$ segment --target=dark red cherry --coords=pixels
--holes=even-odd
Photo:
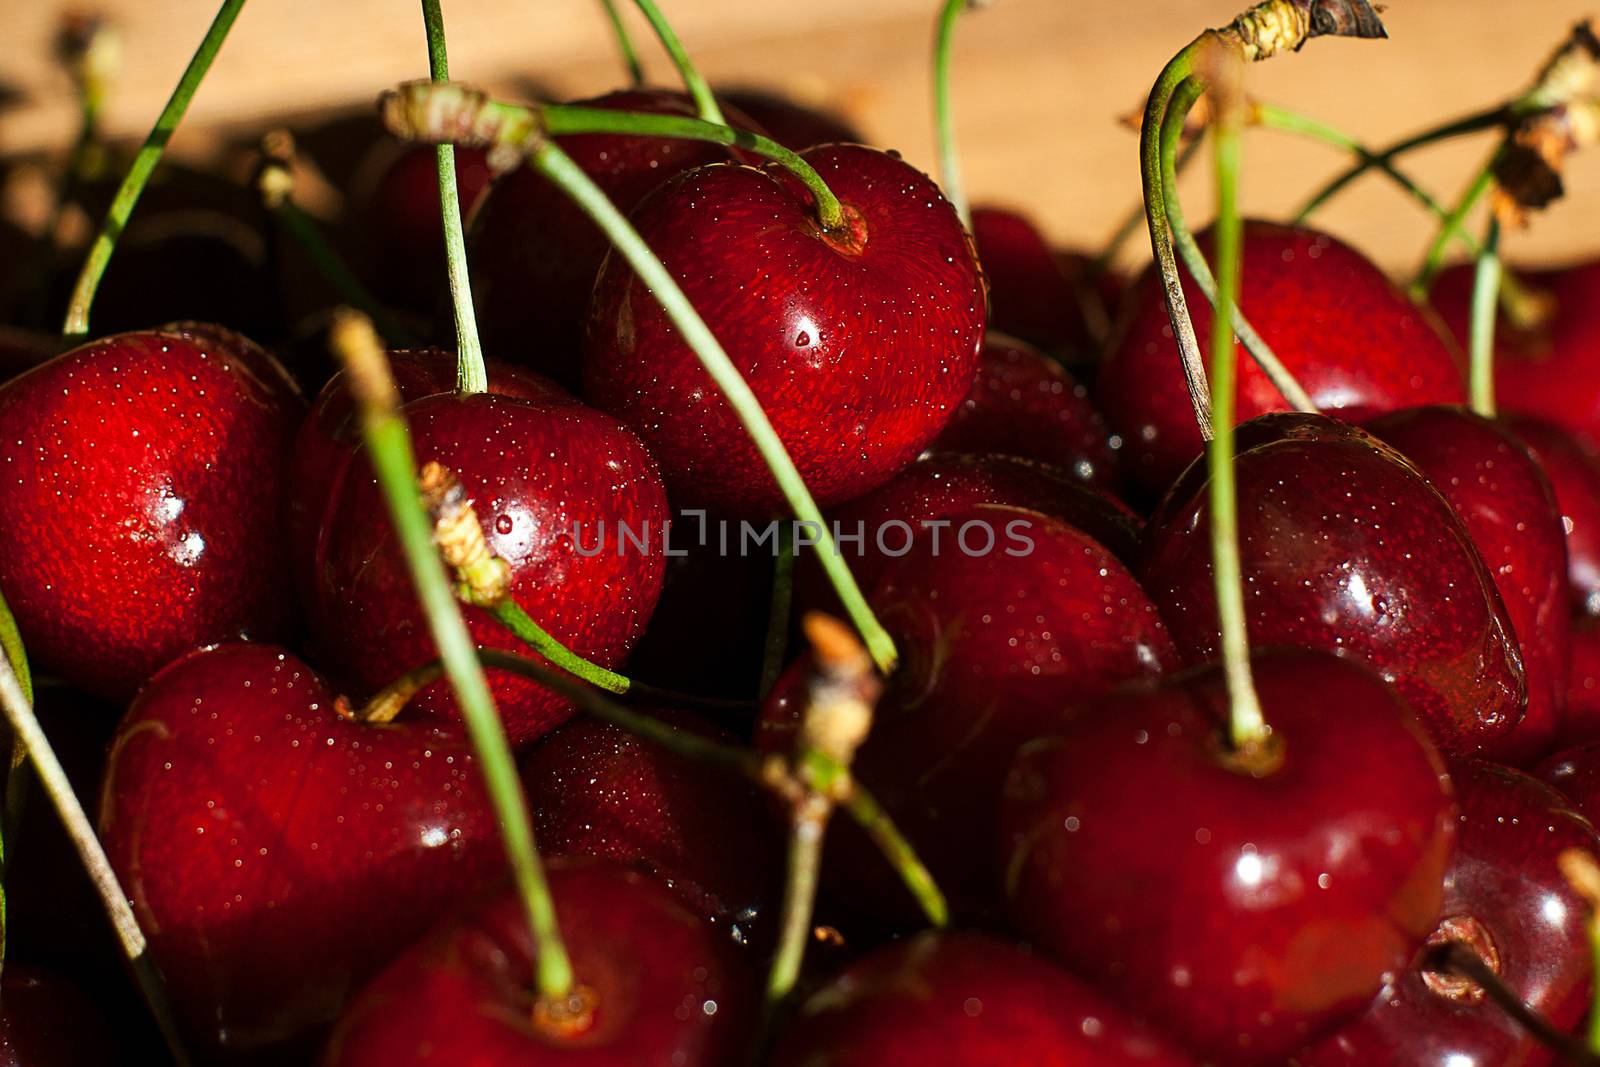
[[[1600,739],[1600,619],[1587,615],[1574,618],[1571,629],[1571,653],[1565,693],[1561,739],[1568,744]]]
[[[1558,866],[1557,855],[1572,847],[1600,855],[1600,837],[1560,793],[1522,773],[1480,761],[1454,761],[1449,770],[1460,808],[1454,856],[1445,877],[1442,918],[1428,941],[1431,946],[1459,941],[1477,954],[1523,1002],[1564,1031],[1573,1030],[1588,1011],[1592,969],[1585,927],[1588,905],[1573,891]],[[1425,955],[1386,985],[1365,1013],[1293,1060],[1300,1067],[1536,1067],[1554,1062],[1554,1055],[1489,999],[1479,985],[1440,968],[1437,960]]]
[[[669,884],[691,910],[729,932],[736,941],[748,944],[781,890],[781,860],[775,845],[783,838],[753,784],[723,768],[677,754],[596,719],[582,717],[547,736],[521,759],[522,777],[534,817],[537,841],[545,855],[592,856],[630,865]],[[656,714],[682,729],[728,741],[727,734],[685,713],[663,711]]]
[[[303,404],[276,362],[249,341],[214,327],[184,324],[162,330],[118,335],[82,345],[0,388],[0,513],[10,517],[0,528],[0,583],[36,664],[102,696],[124,699],[167,661],[197,646],[244,635],[269,639],[287,635],[293,615],[281,515],[289,446]]]
[[[1550,755],[1532,771],[1537,777],[1559,790],[1581,814],[1593,822],[1600,814],[1600,740],[1589,739]]]
[[[978,934],[929,932],[882,947],[854,963],[811,996],[780,1034],[772,1067],[1043,1067],[1182,1067],[1190,1061],[1148,1030],[1133,1023],[1087,985],[1016,944]]]
[[[894,155],[857,146],[828,146],[804,153],[846,208],[847,232],[821,232],[806,189],[784,170],[728,165],[701,168],[671,181],[637,209],[632,222],[677,280],[749,383],[815,497],[823,507],[859,495],[894,476],[936,436],[974,382],[985,307],[983,282],[961,223],[932,181]],[[781,508],[783,498],[743,427],[650,293],[620,257],[610,256],[596,285],[584,358],[584,395],[633,426],[656,454],[679,506],[709,506],[729,513],[764,515]]]
[[[1003,865],[1016,926],[1132,1014],[1146,1018],[1211,1063],[1270,1064],[1363,1010],[1389,974],[1406,964],[1436,922],[1455,821],[1448,780],[1432,746],[1397,694],[1362,668],[1324,653],[1285,651],[1252,657],[1255,685],[1276,745],[1275,760],[1250,762],[1226,744],[1227,697],[1221,670],[1207,667],[1152,687],[1123,689],[1089,705],[1019,753],[1003,797]]]
[[[1534,309],[1537,321],[1520,328],[1503,309],[1498,316],[1494,366],[1496,402],[1502,410],[1541,418],[1592,441],[1600,441],[1600,324],[1600,261],[1591,261],[1555,270],[1516,271],[1519,282],[1541,307]],[[1471,296],[1476,267],[1468,263],[1445,270],[1435,282],[1431,300],[1464,349],[1469,345]]]
[[[491,550],[509,566],[509,590],[535,622],[574,652],[605,667],[619,666],[642,631],[659,595],[668,507],[654,461],[636,437],[610,417],[563,397],[534,399],[490,393],[467,396],[435,394],[404,405],[418,462],[439,461],[459,478],[477,512]],[[357,453],[319,532],[313,626],[321,646],[351,685],[364,694],[378,690],[405,672],[438,658],[375,478],[361,453]],[[571,703],[523,676],[492,669],[488,674],[500,714],[513,744],[529,743],[568,717]],[[482,608],[464,609],[473,638],[483,647],[529,651]],[[459,714],[447,681],[425,687],[411,703],[416,713],[455,719]]]
[[[1001,897],[999,881],[991,867],[974,859],[988,854],[1002,780],[1017,748],[1066,719],[1072,705],[1127,680],[1153,678],[1174,665],[1175,657],[1162,620],[1132,575],[1104,546],[1062,521],[1019,508],[980,506],[952,513],[948,529],[922,531],[908,554],[883,563],[868,599],[895,639],[903,660],[877,710],[872,731],[854,766],[927,862],[959,916],[996,913]],[[827,870],[831,885],[856,906],[887,918],[915,915],[910,899],[880,861],[866,860],[866,843],[850,827],[839,828],[840,854]],[[769,749],[785,747],[802,706],[787,688],[764,711],[759,743]]]
[[[487,353],[495,358],[533,368],[570,387],[577,387],[586,307],[609,242],[570,199],[533,170],[523,167],[502,176],[483,199],[469,229],[468,254],[479,323]],[[651,191],[681,171],[731,158],[726,148],[691,140],[596,134],[558,138],[558,143],[623,212],[628,213]],[[688,116],[697,114],[691,101],[682,92],[635,88],[576,102],[587,107]],[[725,116],[737,126],[751,126],[734,112]]]
[[[448,289],[436,154],[433,146],[409,146],[396,153],[391,142],[377,148],[388,160],[369,165],[383,168],[371,179],[371,187],[357,192],[360,231],[365,243],[371,281],[375,294],[407,311],[428,315],[440,304]],[[457,148],[455,154],[456,178],[461,215],[465,220],[487,192],[493,177],[485,149]]]
[[[1084,256],[1056,253],[1030,220],[1018,212],[990,206],[976,206],[972,212],[972,230],[978,255],[990,287],[990,322],[994,328],[1037,345],[1076,368],[1090,364],[1098,358],[1109,323],[1109,313],[1120,297],[1118,282],[1111,274],[1094,275],[1092,266]]]
[[[592,1015],[572,1020],[564,1034],[537,1019],[534,971],[537,952],[518,899],[501,895],[447,926],[401,957],[361,993],[342,1018],[325,1053],[324,1067],[398,1067],[428,1063],[500,1065],[582,1064],[586,1067],[638,1067],[643,1064],[682,1067],[730,1067],[743,1061],[754,1015],[752,980],[734,946],[654,881],[614,864],[553,862],[548,871],[554,906],[580,994],[593,1004]]]
[[[8,961],[0,978],[0,1067],[108,1067],[133,1061],[125,1052],[151,1056],[153,1049],[131,1048],[127,1033],[121,1033],[115,1041],[104,1024],[105,1006],[91,1001],[85,994],[61,976]]]
[[[791,97],[775,91],[751,87],[717,90],[717,99],[750,119],[773,140],[798,152],[817,145],[833,143],[863,143],[867,139],[850,123],[838,113],[803,104]]]
[[[1318,415],[1268,415],[1241,426],[1236,463],[1240,550],[1250,638],[1257,647],[1284,645],[1335,652],[1372,667],[1412,705],[1443,750],[1495,753],[1507,744],[1526,704],[1526,680],[1509,617],[1470,537],[1447,502],[1397,453],[1360,429]],[[1141,575],[1187,663],[1198,664],[1219,656],[1206,463],[1201,460],[1175,485],[1146,530],[1147,561]]]
[[[1439,406],[1392,413],[1367,425],[1369,430],[1408,458],[1455,509],[1483,559],[1501,597],[1519,647],[1528,682],[1526,713],[1499,750],[1506,761],[1523,765],[1547,750],[1555,737],[1567,682],[1571,630],[1566,583],[1566,537],[1552,488],[1537,461],[1511,430],[1462,408]]]
[[[194,653],[168,666],[141,692],[117,731],[106,773],[100,817],[100,836],[136,910],[175,1004],[195,1041],[226,1052],[244,1052],[307,1036],[334,1019],[351,992],[442,911],[502,872],[498,833],[468,741],[456,726],[402,718],[387,726],[365,725],[340,716],[328,685],[293,655],[272,646],[236,643]]]
[[[1523,416],[1510,416],[1506,422],[1533,452],[1549,478],[1566,528],[1569,591],[1575,610],[1584,614],[1600,614],[1600,450],[1542,420]]]
[[[1321,411],[1356,420],[1407,407],[1466,401],[1461,367],[1428,311],[1417,308],[1378,268],[1350,246],[1319,232],[1254,221],[1245,225],[1241,309]],[[1153,491],[1162,491],[1202,449],[1197,430],[1156,271],[1151,266],[1132,287],[1119,340],[1112,345],[1100,373],[1096,396],[1110,424],[1124,438],[1126,472]],[[1289,410],[1286,401],[1240,345],[1237,416],[1241,422],[1264,413]],[[1212,318],[1209,304],[1185,273],[1185,293],[1202,350],[1208,351]],[[1201,243],[1210,255],[1210,232],[1201,235]]]
[[[1014,455],[1054,465],[1090,485],[1116,492],[1121,483],[1118,459],[1119,439],[1113,438],[1086,388],[1060,365],[1029,344],[990,329],[985,336],[977,377],[968,395],[930,447],[935,451]]]

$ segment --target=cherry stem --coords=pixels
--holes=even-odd
[[[614,39],[632,85],[638,87],[644,85],[644,75],[637,51],[615,0],[601,0],[601,4],[612,29]]]
[[[873,613],[837,547],[817,505],[754,393],[677,283],[633,227],[586,174],[553,142],[544,142],[533,151],[531,165],[567,193],[612,242],[667,313],[743,425],[797,518],[817,528],[819,560],[849,617],[859,631],[881,673],[890,674],[898,658],[893,640]]]
[[[417,483],[417,468],[407,425],[400,411],[400,398],[380,342],[368,318],[355,311],[342,310],[334,324],[330,345],[343,363],[359,411],[363,438],[408,564],[416,592],[478,758],[500,829],[505,850],[538,949],[536,982],[541,996],[553,999],[568,996],[574,985],[573,970],[563,943],[514,760],[473,642],[464,622],[444,566],[433,543],[433,525],[422,504]]]
[[[92,304],[115,247],[150,177],[244,4],[244,0],[223,0],[219,10],[118,189],[90,249],[73,290],[62,331],[64,338],[87,336]]]
[[[25,747],[44,790],[52,802],[110,920],[126,959],[174,1060],[181,1066],[191,1062],[183,1047],[160,976],[148,956],[148,943],[129,904],[130,898],[119,881],[87,815],[40,724],[19,676],[8,656],[0,658],[0,706],[12,731]]]
[[[464,395],[487,392],[487,373],[476,322],[467,262],[456,171],[455,145],[439,143],[436,147],[440,207],[443,227],[448,279],[455,321],[457,357],[457,391]],[[440,0],[421,0],[429,53],[430,78],[436,85],[449,82],[445,32]]]
[[[1586,1047],[1582,1041],[1560,1030],[1544,1016],[1524,1003],[1518,994],[1504,983],[1498,974],[1473,951],[1461,943],[1452,941],[1439,946],[1430,955],[1430,964],[1438,969],[1452,972],[1471,981],[1481,988],[1490,1000],[1540,1043],[1557,1054],[1568,1063],[1582,1067],[1600,1067],[1600,1055]]]
[[[1140,228],[1145,221],[1145,212],[1142,200],[1136,205],[1113,233],[1091,264],[1090,273],[1092,277],[1102,276],[1110,269],[1126,243]],[[1202,138],[1196,137],[1183,144],[1177,156],[1174,166],[1175,175],[1185,171],[1201,146]]]
[[[709,123],[726,126],[726,121],[710,87],[695,65],[670,24],[653,0],[636,0],[636,4],[649,22],[659,41],[672,60],[696,108],[699,118]]]
[[[791,805],[786,867],[787,875],[779,922],[778,944],[768,976],[766,991],[766,1018],[770,1021],[774,1008],[792,992],[798,981],[806,945],[810,937],[818,885],[825,831],[834,807],[830,798],[809,791]]]
[[[0,838],[8,839],[16,830],[27,791],[28,779],[26,767],[27,751],[19,735],[14,735],[6,775],[3,806],[0,810]],[[0,650],[15,675],[24,698],[31,705],[35,698],[31,669],[21,637],[13,616],[2,594],[0,594]],[[0,916],[0,937],[4,936],[4,920]],[[0,875],[5,868],[0,863]]]
[[[1498,253],[1500,226],[1498,218],[1491,216],[1477,261],[1471,307],[1470,362],[1470,406],[1474,412],[1486,418],[1494,418],[1495,404],[1493,372],[1496,318],[1502,279],[1502,265]]]
[[[1211,383],[1215,433],[1208,450],[1213,571],[1221,635],[1222,656],[1230,704],[1230,732],[1234,750],[1249,751],[1259,746],[1270,733],[1253,683],[1239,547],[1234,455],[1234,419],[1236,360],[1233,317],[1238,295],[1243,227],[1237,204],[1244,114],[1242,87],[1244,56],[1236,44],[1219,38],[1206,59],[1217,75],[1213,80],[1213,147],[1216,193],[1215,235],[1217,267],[1217,297],[1211,342]]]
[[[780,523],[769,611],[758,692],[758,697],[764,700],[776,683],[784,666],[788,644],[793,598],[793,582],[796,557],[793,526],[787,523]]]
[[[1184,81],[1174,93],[1161,129],[1162,179],[1168,222],[1176,249],[1192,277],[1214,309],[1219,301],[1217,285],[1202,251],[1187,225],[1177,187],[1176,158],[1188,115],[1206,88],[1205,79],[1192,75]],[[1260,368],[1291,407],[1298,411],[1314,413],[1318,410],[1308,393],[1244,316],[1240,308],[1231,307],[1234,333]]]
[[[1434,280],[1443,268],[1446,251],[1452,238],[1463,231],[1462,227],[1466,218],[1493,186],[1494,180],[1493,171],[1500,154],[1498,149],[1475,175],[1457,202],[1447,213],[1441,222],[1438,232],[1431,241],[1416,275],[1408,286],[1408,294],[1416,301],[1420,303],[1427,301]]]
[[[933,85],[935,116],[941,184],[945,196],[954,208],[963,225],[970,230],[972,224],[969,204],[965,193],[957,146],[951,94],[950,63],[955,26],[963,10],[973,6],[973,0],[944,0],[936,25],[933,55]]]

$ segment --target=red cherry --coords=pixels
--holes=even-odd
[[[1447,503],[1401,456],[1363,431],[1318,415],[1269,415],[1240,427],[1236,462],[1240,547],[1250,639],[1257,647],[1284,645],[1336,652],[1372,667],[1413,706],[1443,750],[1497,752],[1517,725],[1526,701],[1526,682],[1510,620],[1469,535]],[[1177,482],[1146,530],[1147,562],[1141,574],[1187,663],[1217,659],[1219,637],[1212,570],[1206,464],[1199,461]]]
[[[881,948],[859,960],[810,997],[780,1036],[772,1067],[931,1067],[935,1065],[989,1067],[1180,1067],[1191,1062],[1153,1034],[1130,1021],[1088,986],[1018,946],[974,933],[926,933]]]
[[[983,284],[967,238],[953,210],[930,180],[894,155],[856,146],[829,146],[804,153],[847,209],[849,233],[822,233],[805,189],[785,171],[732,165],[705,167],[677,177],[638,207],[632,222],[677,280],[748,381],[816,498],[824,506],[857,496],[892,477],[934,438],[973,384],[985,310]],[[620,257],[611,256],[596,283],[584,361],[585,395],[635,428],[653,449],[680,506],[706,505],[737,514],[764,514],[782,508],[783,498],[742,426],[650,293]]]
[[[469,743],[456,727],[402,720],[382,727],[342,719],[326,684],[293,655],[271,646],[235,643],[191,654],[167,667],[145,687],[118,729],[106,774],[99,832],[131,899],[176,1007],[198,1042],[237,1054],[302,1037],[334,1019],[355,983],[373,973],[440,911],[501,872],[498,836]]]
[[[1227,695],[1219,668],[1193,672],[1156,687],[1120,690],[1082,709],[1049,737],[1024,747],[1013,768],[1003,803],[1005,867],[1014,922],[1131,1013],[1146,1016],[1205,1058],[1232,1065],[1280,1063],[1286,1054],[1363,1009],[1387,974],[1405,965],[1437,919],[1455,819],[1447,779],[1432,746],[1397,694],[1361,668],[1324,653],[1284,651],[1252,658],[1256,687],[1282,761],[1274,766],[1245,765],[1226,745]]]
[[[85,994],[61,977],[7,960],[0,982],[0,1067],[111,1067],[128,1061],[121,1052],[131,1050],[125,1032],[114,1042],[104,1023],[104,1005],[92,1002]],[[153,1055],[153,1049],[136,1049],[141,1056]]]
[[[276,362],[248,341],[213,326],[184,325],[163,330],[118,335],[83,345],[0,388],[0,513],[11,518],[0,531],[0,583],[36,664],[102,696],[125,698],[164,663],[194,647],[243,635],[266,638],[286,636],[292,616],[280,512],[290,440],[303,405]]]
[[[1525,416],[1511,416],[1506,421],[1533,453],[1549,478],[1566,528],[1569,591],[1575,609],[1581,613],[1600,614],[1600,450],[1543,421]]]
[[[985,335],[977,378],[968,394],[930,448],[936,451],[1014,455],[1058,466],[1085,483],[1115,492],[1121,482],[1117,453],[1121,439],[1113,438],[1084,386],[1058,364],[1031,345],[991,330]]]
[[[593,1021],[565,1037],[535,1021],[534,963],[537,953],[518,901],[508,895],[494,899],[401,956],[356,999],[341,1020],[328,1047],[323,1067],[392,1067],[428,1063],[471,1065],[580,1063],[590,1067],[636,1067],[643,1064],[719,1067],[739,1062],[753,1019],[751,978],[729,941],[683,908],[667,890],[643,876],[610,864],[551,862],[549,879],[555,910],[579,988],[593,997]]]
[[[1450,773],[1461,806],[1455,853],[1445,878],[1443,916],[1429,943],[1462,942],[1484,959],[1518,998],[1561,1030],[1572,1031],[1589,1007],[1591,964],[1585,926],[1588,905],[1572,889],[1556,864],[1559,853],[1573,847],[1600,853],[1600,837],[1557,791],[1514,770],[1468,759],[1452,763]],[[1387,984],[1365,1013],[1293,1061],[1301,1067],[1532,1067],[1553,1062],[1553,1054],[1489,1000],[1476,984],[1430,968],[1426,958]]]
[[[1378,268],[1350,246],[1319,232],[1254,221],[1245,225],[1240,308],[1320,410],[1357,420],[1396,409],[1439,403],[1465,403],[1466,397],[1461,367],[1428,311],[1417,308]],[[1202,449],[1156,271],[1151,266],[1133,286],[1120,339],[1110,348],[1096,392],[1109,423],[1125,439],[1125,470],[1152,491],[1162,491]],[[1264,413],[1289,410],[1285,400],[1240,345],[1236,419],[1242,422]],[[1208,302],[1185,274],[1185,293],[1198,337],[1209,339],[1212,319]],[[1210,233],[1199,239],[1210,254]]]
[[[534,817],[536,838],[545,855],[598,857],[628,864],[669,884],[692,911],[725,929],[740,943],[748,943],[780,890],[781,861],[774,847],[781,837],[754,785],[730,772],[677,754],[591,718],[578,718],[545,738],[521,760],[522,777]],[[726,740],[724,733],[684,713],[660,712],[675,727]]]
[[[972,229],[978,256],[988,281],[991,298],[991,326],[1035,344],[1075,367],[1091,363],[1098,357],[1106,322],[1100,320],[1120,300],[1120,285],[1112,274],[1091,278],[1092,265],[1085,256],[1056,253],[1029,219],[1015,211],[979,205],[972,210]]]
[[[585,310],[609,242],[570,198],[526,166],[502,176],[484,198],[470,225],[468,254],[479,323],[487,353],[494,358],[530,366],[572,388],[578,383]],[[651,191],[681,171],[731,158],[725,147],[689,140],[604,134],[561,137],[556,141],[624,213],[629,213]],[[694,117],[697,111],[685,94],[669,90],[634,89],[576,102],[589,107]],[[753,127],[734,112],[725,116],[736,126]]]
[[[1526,714],[1498,750],[1507,761],[1523,764],[1547,751],[1556,734],[1567,681],[1571,631],[1566,584],[1566,538],[1555,496],[1541,467],[1511,430],[1460,408],[1439,406],[1393,413],[1369,424],[1367,429],[1407,457],[1454,508],[1483,559],[1501,597],[1520,651],[1529,684]]]
[[[934,531],[923,531],[908,554],[883,563],[868,599],[895,639],[903,660],[881,702],[869,737],[854,766],[926,861],[959,916],[976,916],[997,911],[1002,894],[993,870],[979,861],[993,832],[1000,788],[1013,755],[1022,744],[1064,721],[1071,706],[1125,680],[1155,678],[1176,661],[1164,624],[1132,574],[1107,549],[1065,522],[1019,508],[981,506],[955,512],[937,542]],[[829,875],[853,905],[890,918],[915,915],[911,899],[879,860],[866,859],[866,842],[841,826],[841,845],[857,847],[833,863]],[[785,747],[802,707],[787,689],[765,708],[758,742],[768,750]],[[992,531],[996,543],[982,552],[983,531]]]
[[[839,114],[797,103],[794,99],[773,91],[755,88],[719,89],[716,94],[718,101],[750,119],[773,140],[795,151],[801,151],[814,146],[832,143],[864,143],[867,139]]]
[[[1573,621],[1571,635],[1571,655],[1566,687],[1564,714],[1561,735],[1563,740],[1570,743],[1600,739],[1600,620],[1592,616],[1580,616]]]
[[[476,508],[490,549],[509,566],[509,591],[539,625],[577,654],[606,667],[618,667],[643,630],[662,587],[662,540],[670,513],[654,461],[635,436],[608,416],[563,397],[530,399],[507,394],[436,394],[403,406],[419,464],[437,460],[456,475]],[[364,460],[356,458],[319,532],[314,625],[320,643],[355,688],[367,694],[437,657],[376,480]],[[529,743],[570,716],[570,702],[520,675],[491,669],[489,676],[499,711],[512,744]],[[481,608],[464,608],[471,633],[480,646],[527,652],[528,648]],[[422,689],[410,706],[419,714],[458,719],[459,713],[446,680]]]

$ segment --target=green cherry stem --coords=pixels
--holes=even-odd
[[[1475,175],[1457,202],[1442,219],[1438,231],[1430,243],[1416,275],[1407,287],[1408,294],[1419,303],[1427,301],[1434,280],[1443,268],[1446,252],[1453,237],[1463,232],[1463,225],[1467,217],[1494,185],[1494,167],[1499,157],[1498,149]]]
[[[118,189],[90,249],[74,287],[62,330],[64,338],[77,338],[88,335],[90,312],[98,286],[109,263],[115,247],[150,177],[244,4],[244,0],[223,0],[219,10]]]
[[[957,147],[951,93],[950,63],[955,27],[962,11],[972,6],[972,0],[943,0],[936,26],[933,54],[933,90],[936,130],[940,168],[940,183],[947,200],[951,203],[964,226],[971,230],[971,213],[964,186]]]
[[[769,971],[766,989],[766,1016],[770,1020],[775,1006],[787,997],[797,984],[806,946],[810,936],[826,829],[835,805],[830,799],[815,792],[808,793],[794,803],[791,811],[786,862],[787,877],[778,926],[778,947]]]
[[[1098,277],[1110,270],[1124,245],[1141,227],[1145,220],[1145,212],[1142,201],[1131,209],[1123,221],[1115,230],[1092,262],[1090,270],[1092,277]],[[1182,145],[1174,164],[1174,174],[1182,174],[1200,149],[1203,139],[1195,136]]]
[[[611,29],[620,56],[627,71],[631,85],[638,87],[644,85],[644,75],[637,51],[615,0],[600,0],[603,9]]]
[[[784,665],[788,644],[792,610],[794,571],[796,563],[795,537],[792,524],[780,523],[766,633],[763,648],[763,656],[757,697],[764,700],[778,680]]]
[[[455,694],[478,759],[501,832],[505,852],[538,949],[536,982],[539,995],[553,1001],[570,995],[575,977],[560,934],[517,769],[472,639],[463,620],[443,564],[433,543],[433,526],[420,500],[416,465],[407,425],[400,411],[400,399],[380,341],[366,316],[345,310],[336,321],[330,343],[342,362],[358,409],[363,439],[383,493],[430,631]]]
[[[1500,234],[1499,219],[1491,215],[1482,247],[1477,259],[1471,307],[1470,362],[1470,405],[1473,412],[1491,419],[1495,414],[1493,367],[1496,318],[1503,272],[1498,250]]]
[[[635,0],[638,7],[649,22],[664,49],[671,58],[695,106],[699,118],[709,123],[726,126],[726,121],[709,85],[689,56],[681,41],[654,0]]]
[[[462,394],[482,393],[488,390],[487,373],[477,327],[465,251],[465,242],[456,172],[455,145],[440,144],[436,147],[440,206],[443,225],[448,279],[455,321],[457,357],[457,391]],[[440,0],[421,0],[429,53],[430,78],[436,84],[448,83],[449,77],[445,32]]]
[[[28,786],[27,751],[20,735],[14,734],[5,779],[3,807],[0,807],[0,836],[8,837],[16,831]],[[21,637],[13,616],[2,594],[0,594],[0,650],[17,679],[20,691],[30,707],[35,698],[31,669]],[[0,919],[0,937],[4,932],[4,922]]]

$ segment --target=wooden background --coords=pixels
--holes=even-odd
[[[1116,120],[1139,104],[1164,60],[1204,25],[1227,22],[1239,0],[997,0],[964,20],[956,46],[956,99],[960,140],[973,199],[1024,206],[1062,242],[1096,246],[1134,202],[1138,188],[1134,136]],[[1251,70],[1251,92],[1343,126],[1372,144],[1507,97],[1525,84],[1570,24],[1589,13],[1582,0],[1392,0],[1385,16],[1391,41],[1324,41]],[[931,166],[928,59],[934,0],[662,0],[666,11],[713,82],[765,85],[841,110],[878,142]],[[416,0],[254,0],[244,11],[175,144],[175,152],[203,153],[210,132],[365,102],[396,81],[425,74],[425,52]],[[446,0],[453,74],[500,87],[530,81],[557,94],[582,95],[615,87],[622,73],[597,0]],[[49,0],[0,0],[0,157],[60,147],[73,135],[74,115],[68,84],[50,57],[49,42],[65,5]],[[215,10],[212,0],[99,0],[123,30],[124,70],[106,119],[116,134],[140,135],[153,119]],[[1323,224],[1397,269],[1414,262],[1429,229],[1427,218],[1383,182],[1369,179],[1320,217]],[[1546,261],[1600,254],[1600,153],[1597,149],[1569,173],[1569,198],[1508,241],[1513,259]],[[1343,161],[1336,152],[1280,134],[1259,132],[1248,141],[1245,202],[1255,214],[1282,213]],[[1442,198],[1452,198],[1487,148],[1481,139],[1415,156],[1410,169]],[[672,76],[629,11],[650,71],[663,83]],[[1192,218],[1206,217],[1204,173],[1188,183]]]

